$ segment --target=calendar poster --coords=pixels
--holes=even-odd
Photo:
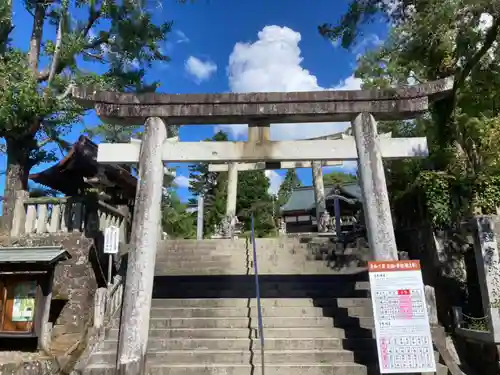
[[[409,260],[402,261],[385,261],[369,262],[369,275],[372,298],[380,374],[436,372],[436,367],[430,327],[425,299],[424,288],[419,261]]]

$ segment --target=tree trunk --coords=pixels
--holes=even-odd
[[[29,169],[30,169],[28,161],[29,150],[24,146],[23,142],[9,138],[6,138],[7,152],[7,166],[5,182],[3,206],[2,211],[1,231],[5,233],[9,232],[12,226],[12,222],[15,203],[16,191],[23,190],[27,190],[27,185]]]

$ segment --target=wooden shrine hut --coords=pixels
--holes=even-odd
[[[54,165],[40,172],[29,175],[29,179],[37,183],[58,191],[68,196],[75,196],[82,195],[87,189],[97,189],[100,200],[112,205],[128,205],[132,204],[135,198],[137,183],[137,179],[131,174],[130,167],[126,166],[98,164],[97,159],[97,152],[98,146],[87,137],[82,134],[72,146],[65,157]]]
[[[313,186],[306,186],[293,189],[292,193],[287,203],[281,207],[281,214],[286,223],[287,229],[287,233],[306,233],[317,232],[316,210]],[[324,186],[326,204],[326,208],[333,220],[334,216],[334,203],[335,197],[339,199],[341,215],[344,218],[357,216],[362,208],[362,200],[361,189],[359,185],[355,184],[335,185]]]

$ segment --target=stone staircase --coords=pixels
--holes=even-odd
[[[366,249],[354,249],[349,255],[329,250],[332,246],[304,244],[297,240],[258,239],[257,258],[260,276],[265,346],[265,370],[267,375],[367,375],[378,374],[372,312],[367,273],[363,266]],[[150,323],[147,370],[150,375],[200,375],[204,374],[231,375],[256,375],[261,373],[261,351],[256,306],[252,248],[245,240],[207,240],[203,241],[164,241],[158,251]],[[106,339],[92,355],[85,371],[87,375],[113,374],[116,361],[118,325],[116,320],[106,333]],[[447,375],[447,368],[439,364],[439,375]],[[358,258],[354,265],[353,256]]]

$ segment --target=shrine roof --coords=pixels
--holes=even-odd
[[[106,193],[111,196],[113,200],[133,200],[136,192],[137,180],[126,168],[118,165],[105,165],[97,163],[97,145],[91,141],[88,137],[82,135],[78,139],[72,146],[64,158],[52,166],[40,172],[29,175],[29,179],[35,182],[61,192],[69,196],[80,194],[86,188],[93,187],[88,183],[88,179],[99,175],[99,171],[110,182],[112,186],[106,188]]]
[[[305,92],[268,92],[246,93],[202,94],[125,93],[94,90],[90,87],[73,87],[72,96],[79,104],[89,108],[95,108],[99,116],[115,123],[130,124],[144,123],[147,117],[161,117],[168,123],[177,125],[225,123],[245,124],[258,122],[281,123],[351,121],[354,115],[363,112],[372,113],[378,120],[388,120],[414,118],[428,110],[428,103],[440,99],[451,92],[453,85],[453,77],[430,82],[419,85],[403,86],[378,90],[329,90]]]
[[[0,264],[13,263],[35,263],[52,264],[72,258],[68,251],[59,246],[53,247],[0,247]]]
[[[302,211],[309,211],[315,209],[314,186],[305,186],[293,189],[292,193],[287,203],[281,207],[281,212]],[[326,200],[331,200],[336,197],[338,197],[350,204],[354,204],[362,199],[360,185],[353,183],[355,184],[335,185],[324,186]]]

